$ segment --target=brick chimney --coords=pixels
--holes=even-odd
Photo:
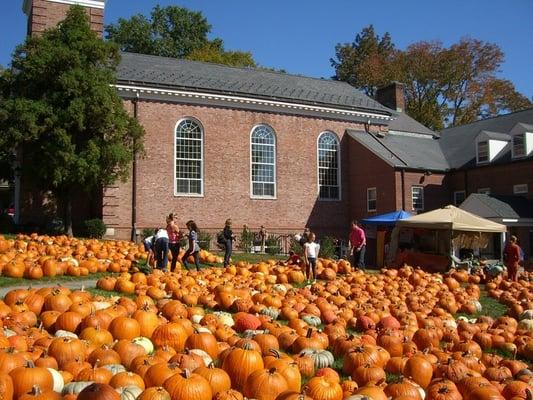
[[[401,112],[405,112],[405,101],[404,84],[397,82],[391,82],[390,84],[384,87],[378,89],[376,93],[376,100],[383,105],[396,111]]]
[[[27,35],[38,35],[42,33],[46,30],[54,27],[65,18],[69,8],[73,5],[82,5],[87,11],[91,25],[92,30],[102,35],[104,24],[104,11],[106,0],[24,0],[23,5],[23,11],[28,16]]]

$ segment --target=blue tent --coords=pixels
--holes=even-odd
[[[406,219],[412,216],[412,214],[406,211],[400,210],[401,211],[396,211],[367,218],[362,220],[361,223],[368,225],[395,225],[398,220]]]

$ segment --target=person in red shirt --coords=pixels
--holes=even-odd
[[[513,281],[517,281],[519,264],[520,258],[521,250],[517,243],[517,237],[513,235],[510,238],[509,242],[505,248],[504,252],[505,266],[507,267],[508,275],[509,280]]]
[[[350,251],[352,255],[353,261],[353,265],[362,270],[365,270],[365,263],[366,237],[364,230],[359,226],[358,221],[354,220],[352,223],[352,227],[349,236]]]

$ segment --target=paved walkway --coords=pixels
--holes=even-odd
[[[95,288],[97,280],[95,279],[86,279],[84,280],[68,281],[56,282],[58,283],[50,282],[41,282],[37,281],[31,284],[8,286],[0,288],[0,299],[3,299],[7,292],[16,289],[26,289],[30,286],[33,288],[38,288],[56,286],[62,286],[71,289],[79,289],[83,287],[88,288]]]

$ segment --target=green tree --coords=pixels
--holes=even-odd
[[[232,51],[225,51],[221,39],[216,39],[199,49],[192,51],[186,58],[190,60],[208,62],[240,67],[257,67],[252,55],[250,52]]]
[[[439,130],[446,126],[453,126],[472,122],[476,120],[526,108],[532,105],[531,101],[517,91],[511,82],[498,77],[497,73],[504,59],[503,53],[497,45],[470,38],[464,38],[447,48],[439,42],[419,42],[411,44],[404,50],[396,50],[389,33],[380,38],[371,25],[357,35],[353,43],[339,44],[335,48],[336,58],[330,60],[335,70],[335,78],[347,82],[371,96],[375,96],[376,88],[387,84],[392,81],[400,81],[406,85],[406,112],[418,121],[432,129]]]
[[[338,44],[335,48],[335,58],[330,59],[331,64],[335,69],[335,79],[347,82],[356,87],[364,91],[367,95],[371,96],[375,95],[376,88],[387,84],[395,74],[391,69],[394,65],[392,61],[397,53],[389,33],[385,33],[383,37],[378,36],[375,32],[373,25],[369,25],[356,35],[355,40],[351,43]]]
[[[251,53],[238,51],[225,51],[222,39],[209,40],[208,35],[211,30],[211,26],[201,12],[195,12],[179,6],[169,6],[165,7],[155,6],[152,11],[149,18],[141,14],[136,15],[128,19],[120,18],[116,24],[111,24],[106,27],[107,39],[118,44],[121,50],[131,52],[177,58],[186,58],[191,60],[212,62],[241,67],[255,67],[256,65]]]
[[[2,93],[5,100],[0,105],[0,148],[8,148],[22,156],[22,176],[42,190],[51,192],[62,210],[66,233],[72,234],[72,198],[74,193],[82,191],[92,191],[127,177],[134,152],[142,150],[143,130],[136,120],[128,115],[115,88],[111,86],[116,80],[116,70],[120,57],[116,44],[102,41],[91,29],[85,10],[79,6],[73,6],[61,25],[44,33],[41,37],[30,37],[15,50],[10,71],[3,75]]]

